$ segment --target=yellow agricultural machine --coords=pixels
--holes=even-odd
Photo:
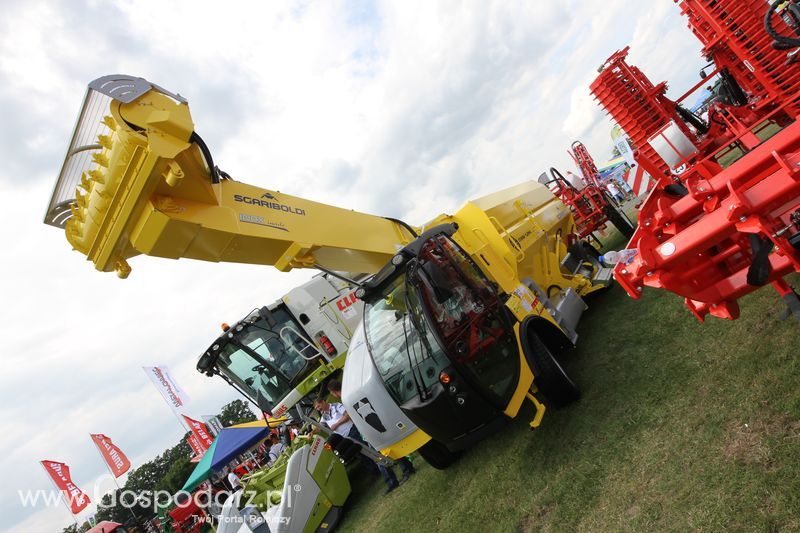
[[[64,229],[69,243],[103,271],[129,276],[129,260],[136,255],[272,265],[279,269],[314,268],[330,273],[347,272],[373,274],[356,292],[365,303],[363,331],[354,335],[345,371],[343,395],[348,409],[368,418],[382,409],[352,391],[367,391],[377,378],[400,410],[418,428],[397,444],[381,447],[385,454],[397,457],[418,449],[431,464],[446,465],[450,455],[491,432],[504,421],[517,415],[526,397],[537,409],[531,427],[538,426],[545,411],[541,398],[559,406],[577,399],[580,393],[552,355],[577,340],[576,325],[585,307],[582,297],[609,284],[610,270],[601,266],[589,246],[578,238],[571,212],[544,186],[531,180],[469,202],[452,214],[442,214],[421,226],[320,203],[236,181],[215,166],[208,148],[195,131],[187,100],[140,78],[108,75],[91,83],[44,221]],[[357,369],[349,365],[357,339],[362,355]],[[372,429],[393,422],[384,419]],[[360,405],[347,404],[356,397]]]

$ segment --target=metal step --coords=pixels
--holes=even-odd
[[[606,267],[600,267],[595,275],[592,279],[593,284],[598,285],[598,284],[602,285],[607,286],[611,284],[612,280],[613,269]]]

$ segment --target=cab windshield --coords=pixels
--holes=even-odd
[[[423,245],[419,254],[421,295],[434,327],[452,359],[471,379],[482,386],[489,397],[500,405],[505,405],[514,392],[519,366],[516,338],[510,325],[503,315],[502,305],[488,281],[475,265],[453,241],[441,235],[431,239]]]
[[[303,376],[310,362],[302,355],[310,352],[303,350],[311,344],[298,332],[298,328],[289,313],[280,308],[271,314],[276,324],[267,327],[266,321],[255,318],[248,324],[250,317],[228,331],[232,335],[222,347],[215,365],[218,371],[234,382],[263,408],[268,410],[289,393]]]
[[[406,275],[401,275],[388,284],[379,298],[365,305],[365,329],[373,360],[390,393],[398,404],[403,404],[415,397],[426,399],[432,386],[437,383],[439,374],[448,364],[448,360],[425,321],[416,292],[408,285]]]
[[[417,255],[407,261],[404,272],[385,284],[378,294],[367,299],[365,306],[365,329],[372,357],[390,392],[401,405],[416,396],[425,401],[441,372],[454,363],[463,376],[480,388],[489,400],[499,406],[505,405],[513,393],[519,370],[519,361],[515,334],[503,314],[501,302],[489,282],[460,248],[445,235],[437,235],[422,244]]]

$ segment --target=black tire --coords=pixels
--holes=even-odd
[[[326,441],[327,444],[330,444],[333,449],[335,449],[340,445],[344,438],[340,435],[336,433],[331,433],[328,437]]]
[[[523,349],[534,374],[534,382],[547,401],[557,408],[566,406],[580,399],[581,394],[579,389],[560,365],[546,346],[531,328],[525,328],[528,332],[523,339]]]
[[[359,444],[348,438],[343,438],[338,443],[332,446],[335,453],[345,464],[349,464],[359,455],[361,448]]]
[[[361,448],[356,444],[351,443],[351,446],[344,450],[339,452],[339,456],[345,464],[349,464],[357,458],[361,452]]]
[[[635,228],[630,220],[613,202],[611,198],[606,197],[608,204],[605,209],[605,213],[610,222],[629,240],[634,235]]]
[[[454,463],[460,454],[456,452],[451,452],[444,444],[432,439],[418,449],[420,456],[431,466],[439,470],[444,470]]]

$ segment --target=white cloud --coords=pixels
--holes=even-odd
[[[571,165],[565,149],[579,136],[599,160],[609,153],[609,123],[587,94],[597,66],[613,51],[632,41],[631,59],[655,80],[670,79],[676,89],[688,86],[698,70],[697,46],[673,4],[624,1],[508,2],[237,2],[223,8],[219,2],[128,0],[111,4],[97,1],[19,0],[5,3],[0,28],[0,100],[5,124],[0,133],[0,198],[0,235],[5,248],[0,287],[5,305],[0,313],[6,372],[0,374],[0,418],[4,423],[0,454],[3,474],[24,488],[49,486],[36,461],[45,457],[68,461],[78,484],[90,484],[104,472],[87,433],[104,431],[140,463],[173,444],[179,435],[173,418],[138,367],[151,362],[165,362],[193,397],[195,414],[209,414],[237,395],[229,386],[194,371],[195,360],[217,334],[219,322],[237,320],[253,307],[267,303],[310,276],[310,272],[279,273],[270,268],[134,258],[131,278],[125,281],[94,272],[79,254],[71,252],[62,234],[40,222],[87,81],[108,72],[140,75],[189,98],[198,131],[214,151],[215,161],[237,179],[311,199],[422,223],[443,210],[452,212],[468,198],[535,177],[546,168]],[[68,523],[63,510],[22,510],[10,483],[0,490],[0,512],[8,523],[27,530],[55,529]]]

